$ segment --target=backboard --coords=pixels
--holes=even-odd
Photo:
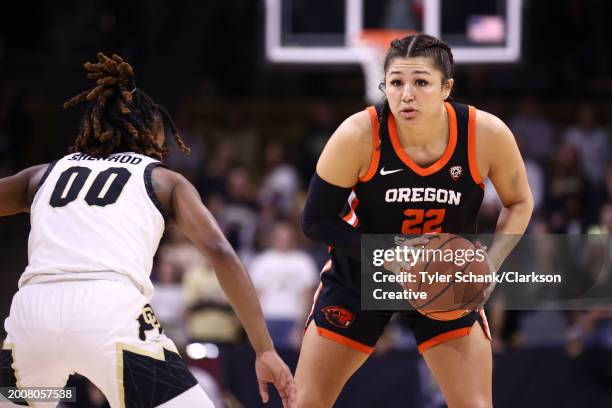
[[[423,32],[437,37],[447,42],[452,48],[456,63],[485,63],[516,62],[520,57],[522,0],[266,0],[266,56],[272,62],[298,64],[360,64],[364,70],[365,84],[365,99],[372,103],[379,99],[378,83],[382,77],[381,61],[391,40],[415,32]]]

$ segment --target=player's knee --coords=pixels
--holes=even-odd
[[[332,406],[325,403],[324,399],[314,397],[311,395],[307,396],[301,396],[303,397],[298,396],[298,400],[297,407],[302,408],[327,408]]]
[[[327,398],[322,390],[313,386],[304,385],[300,386],[297,386],[297,404],[298,408],[327,408],[333,406],[333,399]]]
[[[458,399],[454,401],[448,403],[448,408],[492,408],[493,406],[491,398],[485,395],[471,394],[473,395],[463,395]]]

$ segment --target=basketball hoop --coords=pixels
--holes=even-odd
[[[370,103],[377,103],[383,97],[377,86],[383,78],[382,62],[392,40],[414,34],[414,28],[447,42],[452,48],[455,63],[514,63],[520,58],[522,21],[522,5],[525,0],[498,0],[494,2],[470,2],[431,0],[423,0],[413,3],[420,8],[412,11],[416,19],[409,24],[380,20],[366,18],[367,4],[385,3],[381,0],[339,0],[333,3],[344,3],[344,11],[336,10],[344,17],[336,21],[329,30],[324,30],[316,20],[304,20],[304,25],[292,23],[296,17],[302,22],[300,13],[307,0],[265,0],[265,46],[267,58],[273,63],[322,65],[327,64],[341,65],[358,63],[362,66],[365,80],[365,99]],[[456,33],[452,27],[445,27],[443,23],[448,16],[457,21],[472,21],[470,33]],[[488,3],[495,4],[493,11]],[[391,13],[399,13],[394,8]]]
[[[360,35],[355,40],[355,45],[362,45],[374,47],[378,49],[378,53],[384,57],[384,56],[392,41],[396,39],[400,39],[413,34],[418,34],[418,32],[413,30],[398,30],[376,29],[367,29],[362,31]]]

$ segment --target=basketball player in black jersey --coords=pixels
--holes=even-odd
[[[495,234],[523,234],[531,216],[533,202],[523,162],[511,131],[497,117],[469,106],[448,101],[453,85],[453,57],[448,45],[428,35],[416,35],[393,41],[384,61],[385,80],[381,85],[386,97],[381,107],[371,107],[348,118],[332,136],[321,155],[311,184],[303,218],[303,230],[308,237],[331,246],[330,260],[324,267],[305,333],[296,374],[299,408],[331,407],[348,379],[367,359],[393,313],[381,311],[363,311],[360,307],[360,233],[425,234],[429,232],[474,233],[476,217],[483,197],[484,178],[490,178],[504,204]],[[416,312],[406,312],[416,338],[419,350],[440,386],[449,407],[492,407],[492,359],[488,326],[483,311],[474,311],[460,319],[449,321],[432,320]],[[488,252],[488,261],[492,271],[497,270],[515,244],[502,238],[495,240]],[[348,212],[340,217],[347,200],[351,203]],[[411,245],[424,242],[424,238],[416,238]]]

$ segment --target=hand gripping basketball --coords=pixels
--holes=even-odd
[[[402,281],[403,290],[425,294],[425,296],[408,300],[411,306],[420,313],[434,320],[452,320],[460,318],[482,307],[494,289],[494,270],[486,252],[486,248],[478,242],[474,244],[461,236],[447,233],[430,234],[411,240],[403,240],[398,237],[395,242],[403,246],[408,246],[417,257],[404,262],[390,262],[384,267],[397,275],[406,272],[412,275],[412,279]]]

